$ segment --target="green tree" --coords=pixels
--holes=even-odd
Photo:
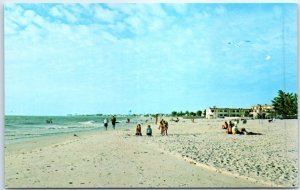
[[[278,92],[278,96],[276,97],[272,100],[272,104],[276,113],[276,114],[281,115],[284,119],[286,118],[290,118],[296,115],[297,115],[298,109],[298,100],[297,102],[298,97],[296,93],[295,94],[291,93],[285,93],[284,91],[280,90]]]
[[[176,115],[179,116],[183,116],[185,114],[181,111]]]
[[[185,116],[189,116],[189,111],[186,111],[185,114]]]
[[[196,116],[196,113],[192,112],[191,113],[190,111],[189,116]]]
[[[174,117],[177,116],[177,112],[175,111],[174,111],[170,114]]]
[[[201,110],[197,111],[196,114],[197,116],[201,116],[202,112]]]

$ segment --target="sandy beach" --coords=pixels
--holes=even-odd
[[[142,125],[143,136],[134,136],[136,123],[129,128],[121,128],[114,130],[80,133],[75,136],[71,134],[37,139],[23,143],[5,145],[5,188],[48,188],[72,188],[77,187],[81,188],[114,187],[124,188],[129,187],[181,187],[185,188],[192,187],[293,187],[298,186],[298,120],[277,120],[271,124],[266,121],[250,120],[245,124],[239,124],[240,127],[245,127],[247,131],[262,133],[264,135],[228,135],[220,128],[224,120],[216,120],[196,119],[194,123],[189,120],[181,120],[177,123],[169,122],[169,136],[161,136],[157,126],[152,123],[153,137],[145,136],[146,125]]]

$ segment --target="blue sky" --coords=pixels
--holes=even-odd
[[[297,92],[297,4],[6,4],[4,17],[5,33],[5,114],[10,115],[54,115],[103,113],[126,114],[130,109],[134,113],[169,113],[173,111],[195,111],[214,106],[221,107],[241,107],[248,108],[255,104],[270,103],[280,89],[289,92]]]

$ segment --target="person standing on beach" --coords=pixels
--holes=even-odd
[[[159,128],[161,131],[161,135],[165,135],[165,124],[163,119],[161,119],[160,123]]]
[[[165,134],[168,135],[168,122],[166,121],[164,122]]]
[[[262,107],[263,106],[259,105],[258,114],[259,124],[263,124],[263,116]]]
[[[105,129],[107,130],[108,124],[108,119],[106,117],[103,122],[104,124]]]
[[[116,119],[114,115],[111,120],[113,128],[114,129],[115,129]]]
[[[158,114],[156,114],[155,117],[155,123],[157,126],[158,118]]]

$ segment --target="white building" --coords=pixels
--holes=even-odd
[[[252,105],[250,115],[254,118],[259,118],[257,117],[261,116],[261,118],[268,118],[268,117],[274,110],[272,105],[264,104],[258,104],[253,106]]]
[[[251,109],[235,108],[210,108],[206,109],[206,118],[209,119],[223,118],[230,117],[247,117],[251,111]]]

